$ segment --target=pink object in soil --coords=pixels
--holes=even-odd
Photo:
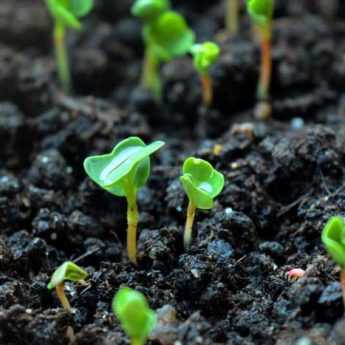
[[[287,272],[287,277],[289,281],[295,281],[301,278],[305,275],[305,271],[304,270],[299,268],[294,268],[296,269],[292,269]]]

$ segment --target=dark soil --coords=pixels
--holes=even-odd
[[[69,35],[75,85],[74,97],[66,97],[58,90],[51,44],[51,21],[41,1],[1,0],[0,7],[0,345],[95,345],[128,344],[127,339],[111,311],[110,304],[114,294],[122,284],[142,291],[163,320],[153,335],[152,344],[172,345],[214,344],[345,345],[345,319],[337,268],[326,254],[319,235],[327,218],[335,214],[345,215],[345,8],[342,2],[337,18],[326,19],[319,14],[315,0],[278,1],[274,34],[272,99],[274,120],[264,123],[253,120],[260,51],[252,39],[248,18],[243,17],[241,31],[237,37],[230,39],[221,34],[223,10],[218,2],[197,0],[175,1],[174,6],[185,14],[201,40],[217,37],[222,41],[222,57],[212,72],[215,84],[215,105],[210,111],[201,108],[199,83],[188,57],[163,66],[162,75],[164,86],[164,102],[159,107],[139,86],[142,52],[140,23],[129,15],[130,0],[97,0],[96,10],[85,22],[85,31]],[[109,151],[115,143],[130,135],[138,135],[148,142],[155,139],[166,140],[167,146],[154,156],[150,183],[138,194],[141,213],[138,269],[129,264],[125,251],[125,201],[111,196],[90,182],[82,168],[83,159],[91,154]],[[226,186],[212,211],[197,213],[193,245],[186,253],[182,248],[182,235],[187,201],[178,179],[183,161],[190,154],[209,160],[226,176]],[[70,316],[62,310],[55,294],[47,290],[46,286],[54,269],[65,260],[74,260],[91,274],[87,287],[67,284],[67,292],[75,312]],[[288,282],[286,274],[292,267],[306,270],[305,276],[296,282]],[[214,151],[215,145],[222,145],[221,154]]]

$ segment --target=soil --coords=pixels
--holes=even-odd
[[[95,12],[87,18],[82,33],[70,32],[69,42],[73,68],[74,96],[64,96],[58,88],[51,44],[51,21],[41,1],[1,0],[0,13],[0,345],[94,345],[129,344],[111,310],[111,301],[119,286],[126,285],[143,292],[162,320],[150,339],[150,344],[307,345],[345,345],[345,320],[338,269],[327,255],[319,238],[326,220],[333,214],[345,215],[345,41],[345,5],[341,2],[336,18],[326,18],[320,15],[316,1],[278,1],[274,27],[272,101],[273,119],[265,123],[254,119],[255,93],[260,55],[257,44],[253,41],[248,17],[242,16],[240,33],[231,39],[222,34],[223,9],[219,1],[172,1],[175,8],[185,14],[200,40],[217,38],[222,46],[222,56],[212,72],[215,86],[215,105],[206,111],[200,104],[201,95],[198,78],[188,57],[166,64],[162,70],[164,93],[162,105],[157,105],[139,83],[143,48],[140,23],[129,15],[130,0],[97,0]],[[133,267],[128,261],[125,251],[126,222],[124,201],[101,190],[86,177],[81,163],[88,155],[109,151],[118,141],[132,135],[138,135],[148,142],[158,139],[166,140],[166,147],[153,156],[151,180],[139,193],[140,216],[139,267]],[[188,251],[183,250],[182,237],[187,201],[179,182],[182,162],[191,155],[207,159],[226,176],[226,185],[213,210],[197,213],[193,243]],[[87,287],[67,283],[67,294],[74,309],[71,315],[63,311],[55,295],[46,287],[53,270],[65,260],[73,260],[90,273]],[[305,275],[297,281],[288,281],[286,274],[292,268],[305,269]]]

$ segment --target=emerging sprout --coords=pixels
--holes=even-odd
[[[345,304],[345,220],[339,216],[335,216],[331,217],[325,226],[322,233],[322,240],[329,254],[333,259],[341,268],[341,281],[343,292],[344,302]]]
[[[226,0],[226,29],[229,34],[233,36],[233,35],[237,34],[239,25],[239,0]]]
[[[93,4],[93,0],[46,0],[46,2],[48,9],[55,21],[54,28],[54,40],[58,73],[60,81],[65,92],[68,93],[71,91],[71,79],[69,63],[65,43],[65,33],[67,28],[78,30],[82,29],[79,19],[88,14],[92,10]]]
[[[194,60],[194,66],[198,72],[200,76],[202,87],[203,102],[205,106],[210,106],[212,102],[213,98],[213,86],[212,79],[209,73],[211,67],[217,60],[219,56],[220,52],[220,48],[216,43],[210,42],[206,42],[201,44],[196,44],[191,48],[191,52],[193,56]]]
[[[183,174],[180,178],[183,187],[189,199],[189,203],[187,213],[187,217],[184,234],[184,244],[185,248],[190,246],[192,235],[192,230],[196,209],[211,209],[213,206],[213,200],[222,190],[224,186],[224,177],[221,173],[214,169],[210,163],[204,160],[192,157],[190,157],[184,162],[183,169]]]
[[[271,55],[272,20],[274,8],[274,0],[247,0],[247,9],[252,21],[256,27],[260,37],[261,45],[261,59],[260,78],[257,92],[258,104],[256,113],[258,117],[263,119],[271,117],[271,106],[269,102],[269,90],[271,79],[272,64]]]
[[[161,85],[159,72],[161,62],[167,62],[177,57],[187,54],[194,42],[194,33],[188,26],[184,18],[176,12],[169,10],[169,3],[165,1],[152,1],[137,0],[132,7],[132,13],[141,18],[144,22],[143,35],[146,47],[143,73],[142,80],[144,87],[150,90],[157,100],[160,100],[161,94]]]
[[[150,173],[150,155],[160,149],[165,143],[161,141],[156,141],[147,146],[139,137],[129,137],[116,145],[111,153],[86,158],[84,162],[84,168],[87,174],[94,182],[107,191],[119,197],[126,197],[128,206],[127,211],[127,220],[128,224],[127,237],[127,244],[128,256],[131,262],[136,264],[136,246],[137,228],[139,217],[137,203],[137,192],[148,180]]]
[[[66,311],[70,312],[71,310],[70,304],[65,294],[64,289],[64,285],[65,281],[82,282],[88,277],[88,273],[80,267],[71,261],[67,261],[58,267],[53,274],[49,283],[47,287],[50,291],[55,288],[58,297],[61,303]]]
[[[154,311],[150,309],[144,295],[136,291],[129,288],[121,288],[114,297],[112,304],[112,308],[114,313],[120,321],[123,329],[131,340],[131,345],[144,345],[148,337],[151,333],[156,325],[157,317]]]

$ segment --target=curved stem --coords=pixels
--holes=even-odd
[[[202,94],[203,104],[207,107],[208,107],[212,104],[213,98],[213,84],[212,79],[208,73],[204,74],[201,74],[200,77],[202,88]]]
[[[192,230],[195,217],[196,210],[196,206],[190,201],[189,202],[187,212],[187,216],[184,233],[184,246],[186,250],[190,245],[192,238]]]
[[[129,259],[133,264],[137,265],[137,229],[139,218],[137,203],[136,192],[135,191],[127,194],[127,221],[128,225],[127,234],[127,250]]]
[[[64,283],[63,283],[56,286],[56,292],[59,299],[62,305],[67,312],[71,312],[71,307],[69,302],[65,294],[64,287]]]
[[[160,65],[159,59],[157,57],[149,46],[147,46],[145,52],[144,63],[142,75],[142,85],[150,91],[157,101],[160,101],[162,92],[161,88],[160,73],[159,69]]]
[[[57,21],[55,23],[54,34],[55,52],[56,56],[57,68],[59,79],[65,93],[68,94],[71,92],[71,79],[69,63],[65,42],[65,27],[61,22]]]
[[[233,35],[237,34],[239,25],[239,1],[237,0],[226,0],[226,30],[232,35]]]

